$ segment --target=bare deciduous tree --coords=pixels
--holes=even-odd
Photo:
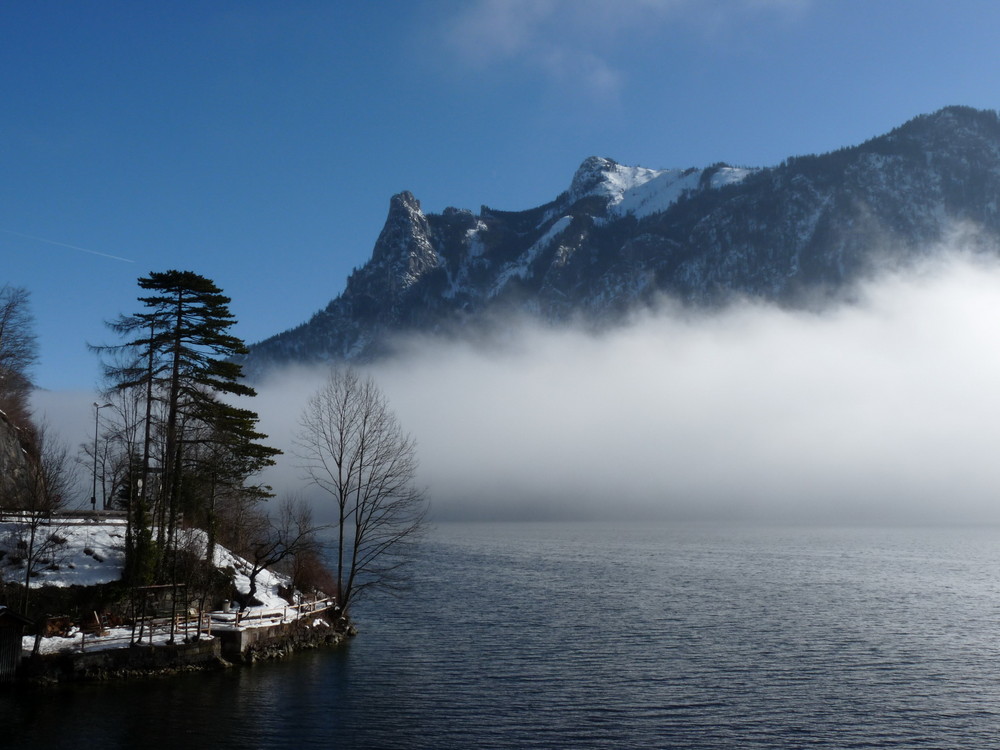
[[[44,568],[57,563],[57,556],[64,541],[59,533],[61,526],[52,514],[63,507],[74,484],[73,467],[67,447],[49,436],[46,426],[42,425],[36,431],[36,444],[40,453],[31,462],[30,468],[21,484],[14,509],[9,516],[8,534],[0,543],[5,565],[22,578],[23,586],[21,609],[27,611],[31,579]]]
[[[403,432],[385,397],[371,377],[362,378],[354,369],[333,369],[322,388],[311,397],[300,419],[300,427],[296,435],[296,452],[309,479],[330,496],[336,507],[336,577],[338,602],[345,613],[353,599],[370,587],[396,587],[404,581],[403,569],[408,561],[406,546],[422,527],[426,512],[426,500],[423,492],[414,485],[417,468],[415,440]]]
[[[271,516],[256,510],[249,528],[249,539],[241,553],[250,562],[248,599],[252,602],[255,598],[257,589],[257,577],[264,569],[276,566],[292,558],[313,553],[319,549],[320,543],[317,537],[318,528],[313,522],[311,508],[299,498],[285,497],[279,505],[276,516]]]

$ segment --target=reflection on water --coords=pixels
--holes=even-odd
[[[412,591],[402,598],[383,597],[366,602],[354,612],[362,631],[345,649],[302,653],[288,660],[220,672],[0,696],[0,719],[17,747],[54,748],[82,742],[95,747],[371,747],[769,747],[994,746],[1000,702],[1000,530],[728,529],[705,526],[455,525],[439,527],[422,550]]]

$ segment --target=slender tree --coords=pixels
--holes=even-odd
[[[253,388],[239,382],[240,366],[223,358],[246,352],[243,343],[227,332],[235,321],[228,308],[229,301],[212,281],[191,272],[169,271],[139,278],[139,286],[154,293],[140,299],[148,309],[136,316],[153,332],[147,345],[151,351],[159,352],[167,369],[165,402],[166,414],[162,484],[166,497],[167,526],[171,535],[178,511],[183,472],[182,466],[181,433],[184,417],[217,418],[229,408],[217,399],[218,394],[254,396]]]
[[[353,599],[370,587],[396,587],[405,580],[404,568],[408,560],[406,546],[422,528],[426,511],[426,500],[423,492],[414,485],[417,467],[415,442],[408,434],[404,434],[386,399],[371,377],[363,378],[353,369],[334,369],[320,390],[310,398],[301,418],[296,440],[296,452],[309,479],[329,495],[335,505],[337,537],[336,556],[336,577],[338,602],[345,613]]]
[[[241,367],[231,358],[246,351],[242,341],[228,331],[236,321],[228,307],[230,301],[212,281],[193,272],[171,270],[139,278],[138,285],[149,294],[140,297],[144,310],[109,323],[111,330],[127,339],[123,344],[95,349],[111,357],[104,370],[112,391],[137,389],[146,395],[141,468],[135,516],[145,524],[149,515],[156,516],[157,544],[162,551],[171,549],[178,521],[203,522],[213,493],[206,493],[206,466],[211,465],[211,480],[242,488],[259,499],[270,494],[260,485],[246,485],[248,478],[270,464],[279,451],[260,442],[266,436],[256,431],[257,414],[234,405],[226,398],[254,396],[255,390],[241,381]],[[157,504],[156,513],[150,513],[150,500]],[[204,461],[209,454],[216,456],[211,462]]]
[[[31,457],[29,470],[21,477],[16,495],[16,513],[12,514],[13,521],[9,525],[7,537],[0,541],[0,549],[4,551],[3,562],[8,566],[13,565],[23,584],[20,605],[22,613],[28,611],[31,579],[47,566],[54,563],[64,539],[59,538],[60,526],[52,521],[53,512],[66,505],[70,489],[74,482],[72,467],[67,448],[49,435],[44,424],[35,431],[37,455]]]

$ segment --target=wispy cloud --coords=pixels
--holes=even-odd
[[[454,19],[450,29],[453,43],[466,59],[479,64],[493,63],[521,55],[544,44],[543,36],[546,26],[560,5],[560,0],[481,0],[470,4]]]
[[[627,81],[625,69],[618,61],[621,53],[640,34],[645,38],[676,25],[689,26],[705,37],[715,37],[721,27],[739,28],[740,20],[748,14],[779,14],[790,18],[802,12],[812,0],[624,0],[612,3],[605,0],[479,0],[462,6],[462,11],[449,21],[445,31],[451,46],[465,63],[481,69],[496,66],[519,65],[544,76],[551,84],[575,89],[601,98],[616,94]]]

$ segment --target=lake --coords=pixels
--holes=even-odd
[[[779,528],[678,524],[543,524],[440,524],[422,544],[411,590],[403,597],[379,596],[359,604],[354,614],[361,633],[344,649],[302,653],[290,659],[222,672],[0,696],[1,746],[36,748],[90,747],[391,748],[793,748],[941,747],[996,748],[1000,734],[1000,529]]]

